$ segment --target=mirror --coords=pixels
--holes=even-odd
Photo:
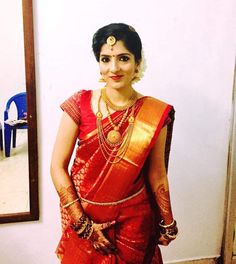
[[[5,26],[1,29],[2,48],[4,52],[0,51],[1,56],[0,69],[0,124],[1,122],[0,131],[0,223],[4,223],[35,220],[39,220],[38,191],[38,162],[37,139],[36,100],[35,69],[33,27],[33,15],[32,0],[12,1],[2,1],[0,16],[0,23]],[[17,107],[12,102],[6,116],[6,104],[11,97],[22,92],[25,96],[25,109],[22,117],[17,116]],[[16,128],[16,144],[13,148],[14,128]],[[11,128],[9,133],[6,124]],[[9,142],[11,144],[8,151]],[[9,140],[9,134],[12,135]]]

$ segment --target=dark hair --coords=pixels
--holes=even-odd
[[[142,45],[141,40],[138,34],[134,29],[134,28],[126,24],[122,23],[114,23],[107,25],[97,30],[98,31],[94,34],[93,39],[92,48],[97,61],[99,61],[100,54],[101,50],[101,47],[106,43],[107,39],[110,35],[115,37],[117,41],[121,40],[124,44],[127,49],[134,55],[136,63],[141,62],[140,61],[142,57],[141,53],[142,49]]]

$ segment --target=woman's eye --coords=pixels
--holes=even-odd
[[[121,56],[120,59],[120,61],[124,61],[125,62],[129,60],[129,57],[127,56]]]
[[[103,57],[99,60],[105,63],[109,62],[109,58],[107,57]]]

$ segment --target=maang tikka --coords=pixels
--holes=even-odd
[[[109,46],[109,47],[112,51],[114,44],[115,46],[116,41],[117,41],[115,37],[113,36],[109,36],[106,41],[106,42]]]

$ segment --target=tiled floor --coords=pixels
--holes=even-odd
[[[29,194],[28,167],[28,148],[27,141],[28,143],[27,134],[27,130],[18,130],[17,133],[16,144],[16,148],[11,149],[11,156],[7,158],[4,156],[4,152],[0,150],[0,214],[12,213],[21,212],[25,212],[29,211]]]

